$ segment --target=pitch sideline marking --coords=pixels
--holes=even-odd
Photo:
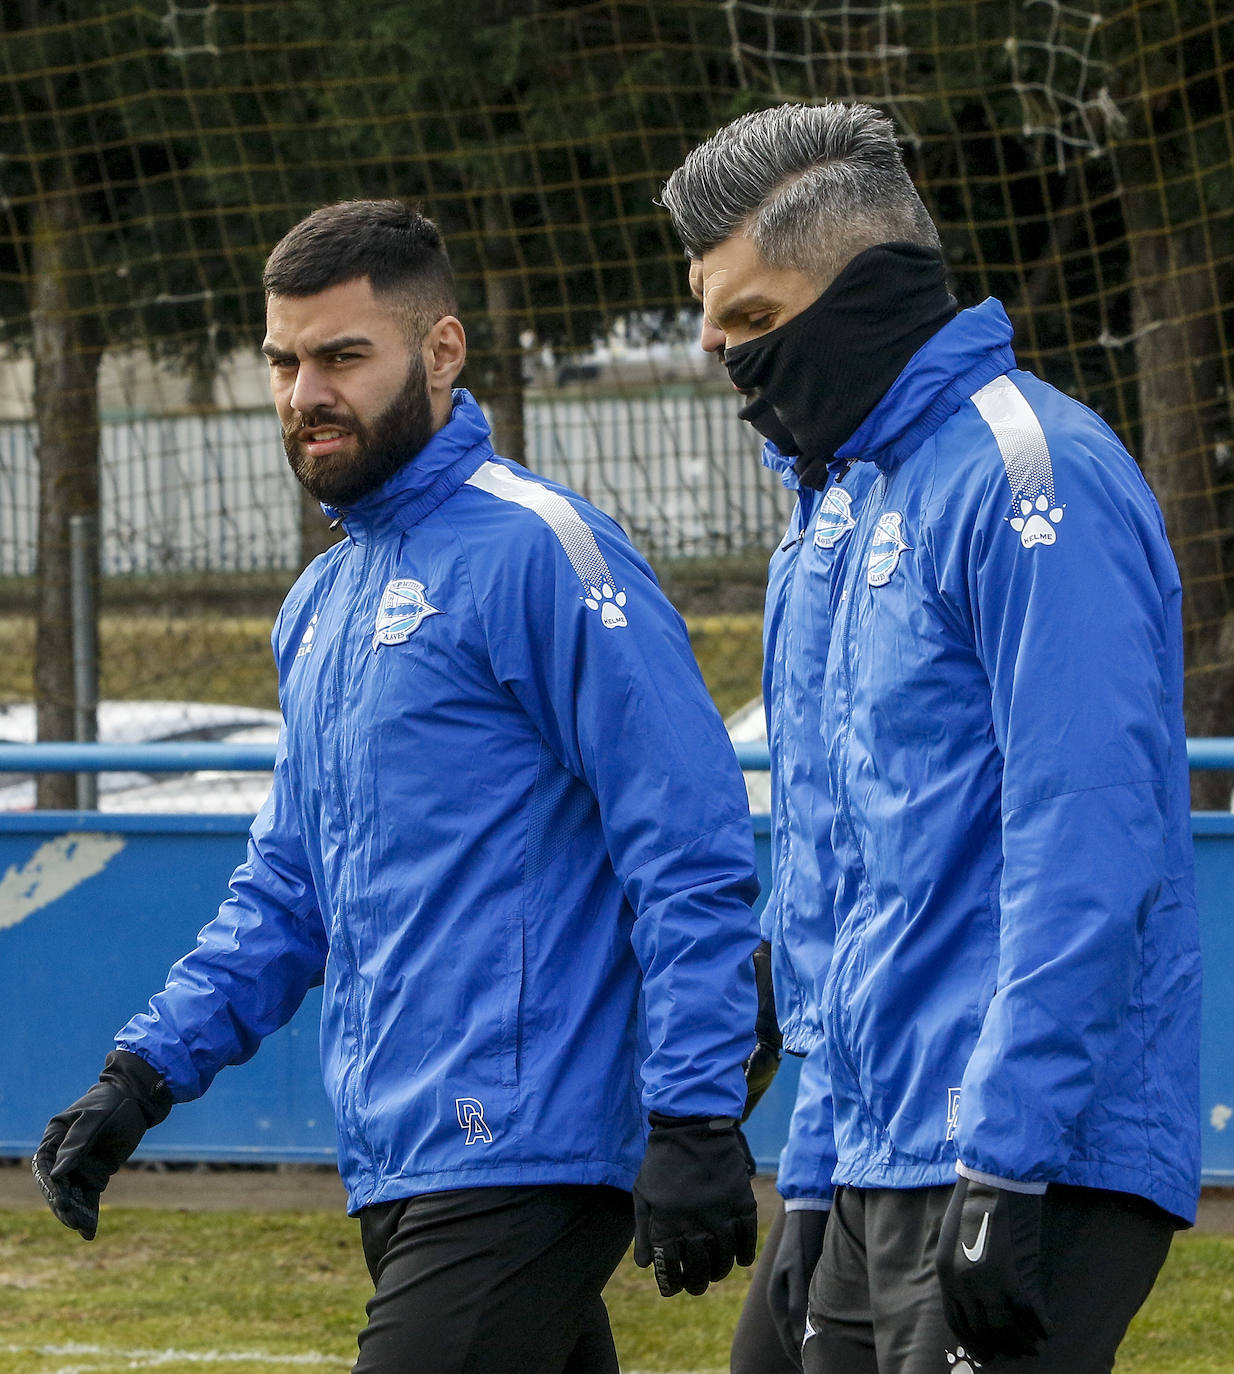
[[[129,1349],[70,1343],[61,1345],[0,1345],[0,1352],[8,1355],[35,1356],[46,1358],[65,1357],[107,1362],[61,1366],[50,1374],[89,1374],[109,1366],[127,1369],[153,1369],[175,1363],[218,1365],[246,1363],[278,1366],[351,1368],[352,1358],[315,1352],[280,1354],[267,1351],[191,1351],[175,1349]]]
[[[266,1351],[190,1351],[174,1349],[130,1349],[71,1343],[60,1345],[26,1345],[0,1344],[0,1353],[8,1355],[101,1359],[109,1363],[120,1362],[118,1367],[131,1370],[151,1369],[177,1362],[204,1365],[250,1363],[259,1364],[351,1368],[351,1358],[315,1352],[281,1355]],[[61,1366],[48,1374],[96,1374],[107,1366],[92,1363],[88,1365],[71,1365]],[[723,1370],[710,1368],[670,1371],[631,1370],[626,1374],[723,1374]]]

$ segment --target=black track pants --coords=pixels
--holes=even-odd
[[[785,1213],[781,1202],[763,1245],[734,1334],[730,1360],[730,1374],[801,1374],[800,1359],[786,1351],[773,1316],[769,1279],[784,1231]]]
[[[945,1325],[934,1263],[940,1226],[952,1189],[947,1187],[904,1190],[839,1188],[809,1293],[809,1334],[804,1347],[804,1374],[987,1374],[1109,1374],[1125,1330],[1147,1296],[1168,1253],[1175,1225],[1166,1213],[1139,1198],[1102,1190],[1050,1185],[1043,1204],[1042,1279],[1047,1312],[1054,1329],[1038,1356],[975,1363]]]
[[[375,1285],[354,1374],[617,1374],[618,1364],[601,1291],[627,1249],[634,1231],[631,1195],[604,1186],[482,1187],[431,1194],[366,1208],[359,1215],[365,1257]]]

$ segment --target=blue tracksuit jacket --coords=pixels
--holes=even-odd
[[[417,1193],[469,1186],[572,1182],[630,1187],[642,1157],[645,1113],[739,1116],[745,1098],[741,1064],[753,1041],[756,873],[748,805],[732,747],[698,673],[683,624],[618,526],[579,497],[494,456],[483,414],[467,392],[457,392],[452,417],[410,464],[344,516],[348,538],[314,561],[291,590],[273,632],[284,724],[271,795],[252,825],[247,861],[233,875],[230,897],[155,998],[116,1038],[162,1071],[177,1100],[200,1095],[223,1065],[245,1061],[324,979],[321,1053],[350,1209]]]
[[[767,667],[776,869],[766,920],[790,1045],[801,1050],[823,1037],[834,1099],[838,1183],[911,1188],[951,1181],[956,1169],[1036,1183],[1059,1181],[1136,1193],[1191,1221],[1198,1191],[1198,952],[1184,731],[1179,580],[1156,503],[1126,449],[1095,414],[1014,365],[1009,320],[994,300],[962,313],[923,346],[837,458],[853,465],[820,496],[807,492],[769,579]]]
[[[820,1043],[802,1062],[797,1092],[786,1141],[779,1157],[776,1184],[777,1191],[790,1208],[819,1208],[830,1204],[834,1191],[833,1176],[835,1159],[831,1093],[824,1045]]]

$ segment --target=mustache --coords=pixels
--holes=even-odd
[[[345,415],[324,408],[303,414],[294,411],[294,417],[291,423],[283,428],[288,439],[299,439],[306,430],[329,426],[348,433],[354,433],[356,428],[353,422]]]

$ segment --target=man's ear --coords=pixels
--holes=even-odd
[[[422,347],[430,395],[443,395],[447,398],[465,362],[467,348],[465,332],[461,322],[453,315],[445,315],[436,322],[425,337]]]

